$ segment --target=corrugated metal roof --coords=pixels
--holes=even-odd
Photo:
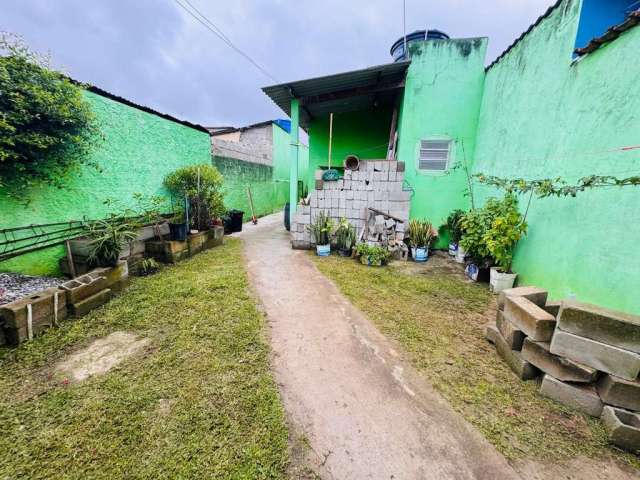
[[[386,85],[402,81],[405,77],[410,61],[393,63],[352,71],[265,87],[261,89],[290,117],[291,99],[296,98],[302,99],[380,85]],[[338,98],[315,103],[311,106],[303,104],[301,111],[301,124],[304,126],[308,124],[309,116],[321,116],[330,112],[350,111],[365,108],[370,105],[377,99],[384,99],[388,96],[383,92],[374,94],[370,93],[364,93],[359,95],[354,91],[354,96],[347,98]]]

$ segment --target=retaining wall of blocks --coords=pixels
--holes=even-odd
[[[519,287],[502,292],[499,297],[496,324],[487,328],[487,339],[496,346],[496,350],[517,376],[523,380],[540,379],[540,393],[586,414],[601,418],[609,433],[609,442],[632,452],[640,453],[640,394],[640,317],[626,314],[574,301],[548,302],[547,291],[534,287]]]
[[[411,192],[404,189],[404,162],[381,160],[362,160],[357,171],[346,170],[342,179],[330,182],[322,180],[323,170],[316,171],[316,184],[308,198],[308,205],[299,205],[291,225],[291,238],[293,247],[299,249],[310,249],[314,244],[313,239],[308,230],[308,226],[313,222],[318,214],[323,211],[336,223],[342,218],[346,218],[354,225],[359,236],[364,229],[370,208],[407,222],[409,218]]]
[[[114,293],[124,289],[129,279],[129,258],[119,261],[115,267],[95,269],[61,284],[59,288],[51,288],[7,304],[0,305],[0,345],[7,344],[16,345],[36,336],[70,316],[78,318],[109,301]],[[222,244],[224,232],[224,227],[215,227],[209,231],[189,236],[188,242],[166,242],[147,241],[146,249],[147,255],[158,253],[162,260],[173,262],[183,258]]]

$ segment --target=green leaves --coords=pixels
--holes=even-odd
[[[365,243],[359,243],[356,249],[356,253],[359,257],[367,259],[367,263],[371,265],[384,265],[388,262],[391,257],[391,253],[386,248],[379,246],[372,246]]]
[[[438,236],[437,231],[433,226],[432,223],[427,220],[412,219],[409,223],[408,234],[412,247],[416,248],[419,247],[429,247],[433,239]]]
[[[330,238],[333,227],[333,223],[331,219],[324,211],[320,211],[315,218],[314,222],[310,225],[306,226],[313,236],[317,245],[326,245],[330,244]]]
[[[225,213],[224,198],[222,191],[223,177],[215,167],[207,164],[200,164],[181,168],[166,176],[164,180],[165,187],[179,200],[178,205],[187,196],[190,202],[190,216],[194,221],[195,228],[201,230],[206,228],[210,217],[220,217]]]
[[[8,195],[15,197],[23,196],[23,190],[37,184],[42,183],[62,188],[66,176],[81,164],[94,165],[89,155],[99,139],[99,131],[96,119],[88,103],[84,100],[81,88],[59,73],[49,69],[49,60],[30,51],[19,38],[0,33],[0,186],[4,187]]]
[[[556,197],[576,197],[578,193],[584,192],[589,189],[607,187],[640,186],[640,176],[637,175],[625,178],[618,178],[614,176],[610,176],[590,175],[579,179],[576,184],[570,185],[566,180],[559,177],[550,179],[527,180],[519,178],[513,179],[509,179],[493,176],[488,176],[483,174],[479,174],[474,176],[479,182],[503,190],[508,193],[520,194],[533,193],[539,198]]]
[[[336,230],[336,240],[338,248],[342,250],[351,250],[356,242],[356,229],[347,219],[343,217],[340,221]]]
[[[501,200],[490,198],[483,208],[472,210],[463,216],[460,222],[463,234],[460,244],[477,264],[496,263],[505,272],[510,272],[515,245],[526,232],[528,226],[519,212],[517,199],[514,194],[509,193]]]

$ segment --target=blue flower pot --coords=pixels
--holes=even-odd
[[[419,262],[422,263],[427,261],[428,257],[428,248],[412,248],[412,252],[413,256],[415,262]]]
[[[331,247],[330,244],[326,244],[328,245],[316,245],[317,255],[321,257],[326,257],[330,256],[331,251]]]

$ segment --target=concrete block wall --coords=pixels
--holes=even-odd
[[[316,187],[308,197],[309,205],[300,205],[291,225],[291,239],[294,248],[311,248],[314,242],[307,228],[322,210],[337,223],[342,218],[346,218],[355,226],[359,236],[365,225],[369,207],[407,222],[409,218],[411,192],[403,190],[404,180],[404,162],[377,160],[361,161],[358,171],[345,171],[344,177],[339,180],[331,182],[322,181],[323,171],[319,170],[315,173]]]

